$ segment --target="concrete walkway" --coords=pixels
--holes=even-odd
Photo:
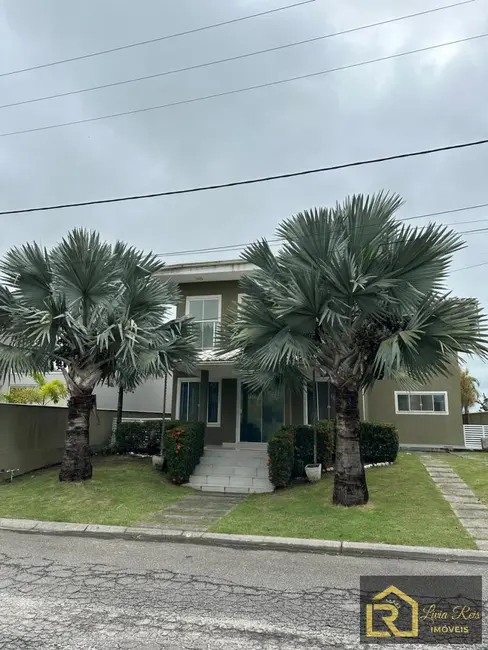
[[[237,505],[245,499],[246,495],[203,492],[197,492],[188,494],[177,502],[158,513],[154,514],[151,522],[141,522],[138,526],[144,528],[153,528],[176,529],[186,531],[206,532],[210,526],[218,522],[220,518],[226,515]]]
[[[434,482],[446,500],[450,503],[451,507],[461,523],[467,531],[474,539],[477,546],[480,550],[488,550],[488,509],[480,500],[470,488],[448,464],[439,458],[425,454],[421,454],[420,458]]]

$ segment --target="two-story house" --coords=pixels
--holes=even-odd
[[[239,380],[232,355],[220,360],[215,349],[215,336],[222,314],[239,300],[239,279],[252,270],[252,266],[240,260],[188,263],[166,266],[164,271],[179,283],[184,299],[177,307],[177,315],[190,314],[198,328],[201,353],[196,375],[191,378],[175,371],[173,384],[172,417],[184,420],[200,420],[206,422],[206,441],[210,446],[224,443],[266,443],[270,435],[283,424],[308,423],[312,394],[311,387],[304,386],[303,394],[266,395],[258,396],[250,394]],[[459,367],[455,363],[451,377],[441,377],[413,392],[407,392],[390,381],[380,381],[362,396],[361,416],[370,421],[393,422],[398,429],[401,444],[463,446]],[[319,402],[320,418],[334,418],[334,391],[327,381],[321,380],[319,384]]]

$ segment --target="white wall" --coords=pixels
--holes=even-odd
[[[129,392],[124,394],[124,410],[130,411],[161,412],[163,403],[164,383],[164,379],[151,379],[140,386],[132,393]],[[97,408],[104,409],[116,410],[117,406],[118,392],[117,388],[104,385],[100,385],[95,388],[95,393],[97,397]],[[9,386],[14,385],[23,385],[36,386],[34,381],[31,377],[25,376],[4,384],[0,389],[0,393],[5,393],[9,391]],[[167,384],[166,407],[165,412],[171,413],[172,386],[172,376],[169,376]],[[65,381],[61,372],[53,372],[46,375],[47,382],[53,379],[59,379]],[[53,406],[66,406],[66,401],[64,400]]]

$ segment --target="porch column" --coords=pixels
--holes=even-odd
[[[199,403],[199,421],[204,422],[206,425],[207,419],[208,390],[209,376],[209,370],[200,370],[200,380]]]

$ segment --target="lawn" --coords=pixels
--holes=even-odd
[[[333,477],[327,477],[315,485],[304,484],[270,494],[254,495],[242,503],[213,528],[213,532],[281,536],[428,546],[455,548],[475,548],[472,538],[465,532],[452,511],[433,483],[416,455],[402,453],[394,465],[368,469],[367,477],[371,500],[367,506],[350,509],[332,506],[331,501]]]
[[[116,458],[95,458],[93,479],[82,483],[61,483],[58,479],[59,468],[38,471],[18,478],[11,483],[0,484],[0,517],[36,519],[42,520],[117,525],[133,525],[142,521],[149,521],[151,516],[177,500],[187,493],[187,488],[180,488],[166,482],[161,474],[153,469],[150,460],[114,457]]]
[[[440,459],[448,463],[457,473],[471,488],[484,504],[488,506],[488,454],[482,453],[469,452],[465,453],[437,454]]]

